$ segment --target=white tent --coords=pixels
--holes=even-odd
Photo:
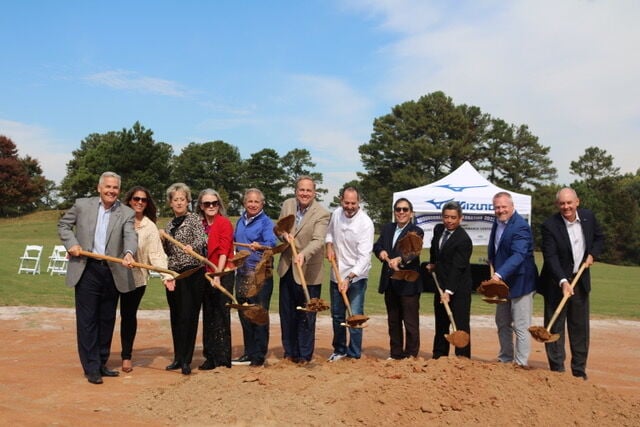
[[[442,221],[441,216],[442,205],[450,201],[457,201],[461,205],[464,217],[462,225],[471,237],[474,245],[487,245],[494,218],[492,199],[495,194],[501,191],[507,191],[496,186],[483,177],[468,161],[447,176],[437,181],[427,185],[403,191],[394,193],[393,201],[403,197],[412,202],[415,213],[416,223],[425,231],[424,242],[425,248],[430,246],[434,226]],[[516,211],[530,222],[531,212],[531,196],[508,191],[512,196]]]

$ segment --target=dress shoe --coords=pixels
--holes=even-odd
[[[264,360],[259,360],[259,359],[257,360],[253,360],[250,362],[250,366],[255,367],[263,366],[265,362]]]
[[[89,383],[96,384],[102,384],[103,382],[102,377],[99,372],[94,372],[85,374],[85,375]]]
[[[212,361],[208,359],[207,359],[197,368],[200,370],[211,370],[216,368],[216,364]]]
[[[100,369],[100,374],[104,377],[115,377],[119,376],[119,371],[113,370],[108,369],[107,367],[103,365]]]
[[[177,361],[174,360],[171,364],[167,365],[165,369],[168,370],[175,370],[180,368],[181,367],[181,363]]]
[[[183,364],[181,368],[181,373],[184,375],[190,375],[191,373],[191,368],[189,364]]]
[[[251,360],[249,356],[245,354],[243,354],[243,355],[236,359],[234,359],[231,361],[232,365],[249,365],[251,362]]]
[[[128,373],[132,372],[133,368],[132,367],[132,361],[129,359],[124,359],[122,362],[122,371],[126,373]]]

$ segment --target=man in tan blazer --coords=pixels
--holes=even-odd
[[[278,236],[285,242],[290,234],[295,240],[298,257],[294,260],[291,247],[281,254],[277,271],[280,278],[279,309],[284,357],[295,363],[305,364],[311,361],[314,353],[316,313],[300,311],[295,308],[305,304],[305,297],[297,269],[293,263],[301,264],[311,298],[319,298],[321,293],[321,284],[324,276],[323,272],[324,244],[330,213],[315,200],[316,188],[314,180],[308,176],[301,176],[296,180],[295,198],[288,199],[283,203],[279,218],[294,214],[296,218],[295,224],[291,230]]]

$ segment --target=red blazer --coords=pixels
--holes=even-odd
[[[230,221],[227,217],[218,214],[216,215],[209,231],[207,247],[207,256],[210,261],[216,265],[222,255],[226,255],[229,261],[233,256],[233,227]],[[232,267],[228,261],[227,263],[227,267]],[[208,266],[206,271],[212,271]]]

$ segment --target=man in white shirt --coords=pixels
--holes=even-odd
[[[346,290],[353,315],[364,313],[364,300],[371,263],[371,251],[373,246],[374,230],[373,222],[365,212],[360,209],[360,195],[356,187],[344,187],[340,200],[342,205],[334,211],[328,226],[326,238],[326,257],[330,260],[335,259],[338,265],[340,278],[335,277],[334,272],[331,272],[330,292],[331,302],[331,312],[333,323],[333,354],[329,357],[329,361],[333,362],[346,357],[357,359],[361,357],[363,332],[361,328],[349,328],[349,340],[347,344],[347,333],[344,325],[346,308],[340,292]]]

